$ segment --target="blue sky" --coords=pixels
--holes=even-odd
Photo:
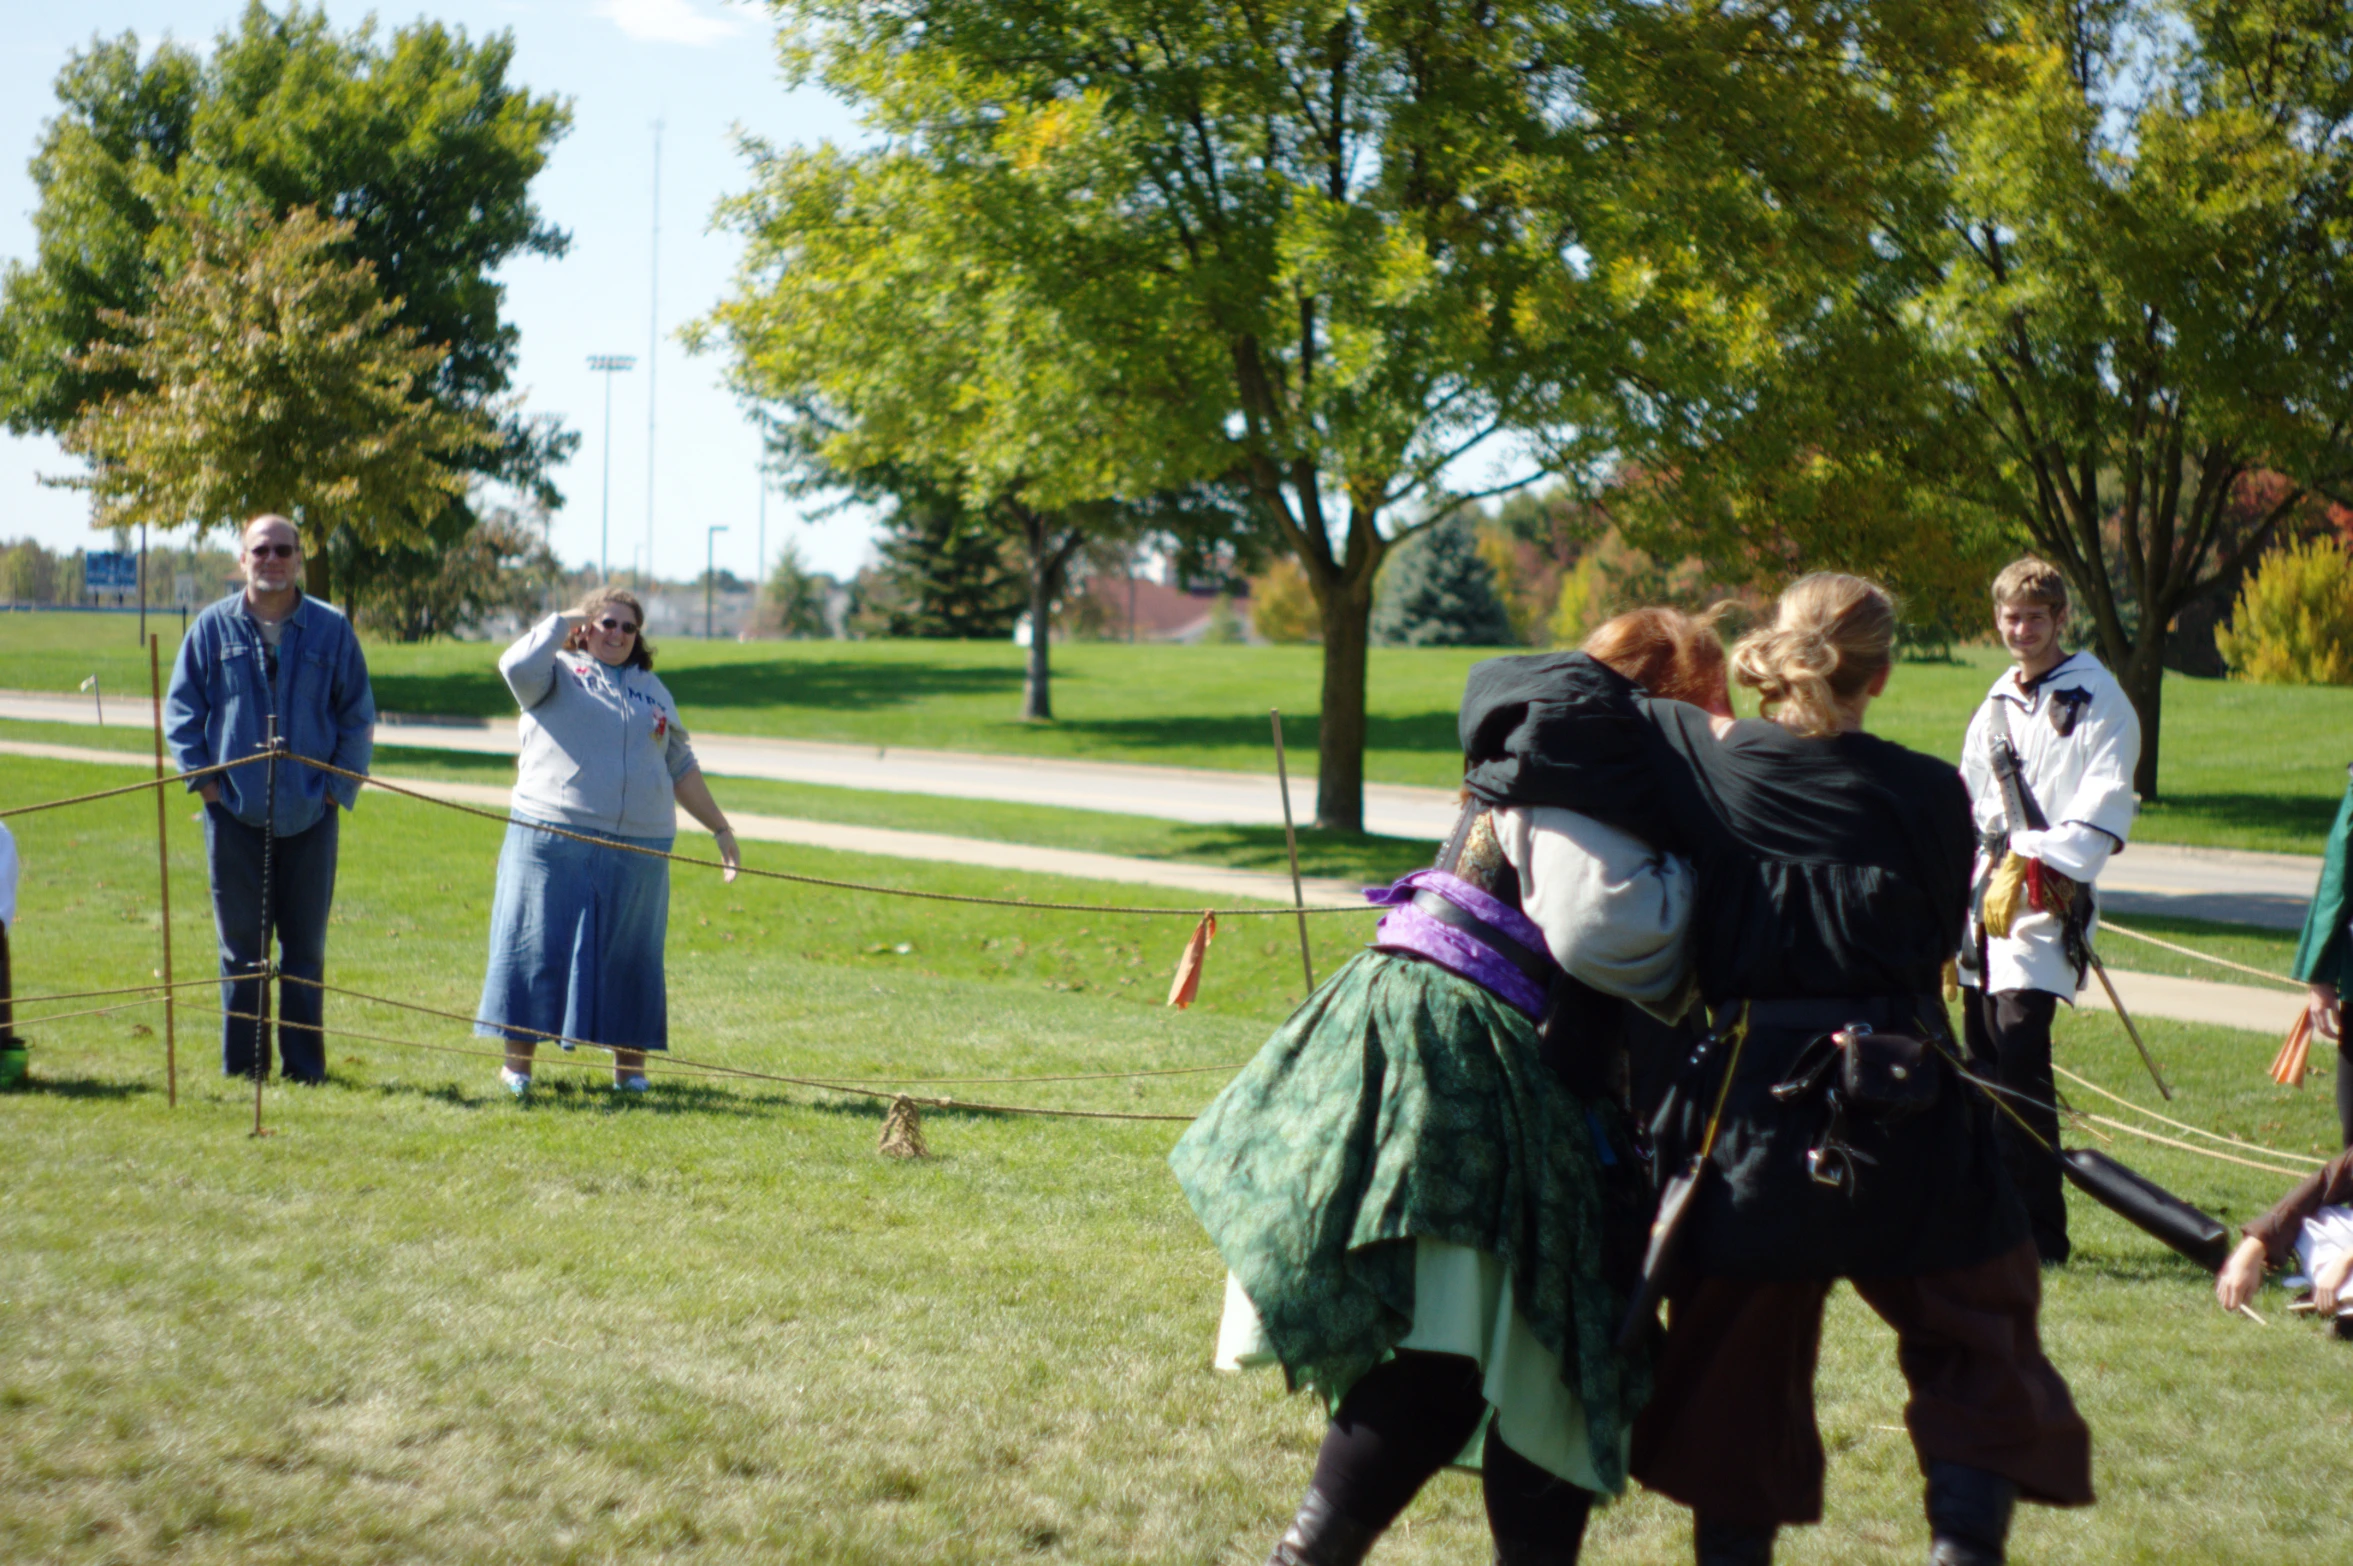
[[[574,239],[561,261],[521,260],[503,270],[507,316],[522,332],[517,382],[530,412],[556,414],[585,438],[560,481],[568,503],[553,525],[555,548],[568,562],[593,562],[598,552],[604,385],[584,364],[591,353],[633,354],[639,363],[613,385],[611,551],[617,569],[643,553],[648,530],[647,360],[651,317],[654,122],[661,121],[658,395],[651,530],[658,571],[675,580],[701,571],[709,525],[729,527],[715,542],[718,565],[746,575],[756,566],[758,505],[757,442],[715,359],[689,357],[672,335],[726,292],[739,251],[734,237],[709,230],[714,204],[749,181],[733,140],[737,127],[779,143],[850,139],[856,130],[841,105],[817,92],[788,93],[780,80],[768,13],[730,0],[437,0],[430,7],[326,0],[334,24],[349,29],[373,13],[387,30],[421,14],[479,36],[506,30],[516,38],[514,81],[571,100],[575,123],[533,188],[541,209]],[[242,0],[85,0],[72,4],[0,0],[7,47],[0,50],[0,257],[31,259],[35,192],[24,166],[54,105],[52,82],[69,52],[96,37],[135,32],[149,48],[165,34],[202,49],[242,11]],[[55,548],[90,540],[82,495],[39,485],[36,475],[72,472],[76,465],[51,442],[0,435],[0,539],[32,536]],[[791,536],[820,569],[847,574],[865,557],[870,524],[858,516],[807,524],[789,502],[770,496],[766,512],[769,557]]]

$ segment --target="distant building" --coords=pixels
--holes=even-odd
[[[1211,631],[1212,617],[1221,589],[1216,586],[1185,587],[1168,584],[1139,575],[1132,580],[1123,576],[1097,575],[1089,578],[1081,589],[1092,601],[1085,617],[1105,640],[1193,644],[1203,641]],[[1251,627],[1247,583],[1224,589],[1245,641],[1261,641]],[[1026,645],[1026,616],[1014,635],[1018,644]]]

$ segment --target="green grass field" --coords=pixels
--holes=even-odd
[[[1076,643],[1054,649],[1057,723],[1028,726],[1017,721],[1023,653],[1009,644],[936,642],[704,643],[664,642],[658,665],[691,726],[725,733],[1272,772],[1267,710],[1279,706],[1294,756],[1313,755],[1321,655],[1314,647],[1190,647]],[[2159,799],[2147,809],[2139,832],[2148,841],[2314,853],[2319,850],[2345,788],[2345,763],[2353,754],[2353,689],[2253,686],[2169,676]],[[1460,776],[1455,720],[1465,674],[1486,650],[1378,649],[1371,656],[1367,776],[1370,781],[1445,786]],[[94,671],[109,691],[145,693],[148,667],[129,618],[98,615],[0,614],[0,688],[70,691]],[[501,717],[511,709],[488,644],[446,642],[369,648],[379,706],[392,711]],[[1951,664],[1905,664],[1871,718],[1875,730],[1912,747],[1956,758],[1966,721],[2001,663],[1995,652],[1970,648]]]
[[[573,1086],[518,1108],[497,1091],[492,1061],[336,1038],[327,1088],[267,1090],[271,1139],[249,1140],[244,1086],[218,1079],[213,1035],[196,1003],[181,1013],[182,1105],[166,1109],[154,1009],[33,1026],[35,1088],[0,1099],[0,1145],[13,1155],[0,1221],[0,1559],[68,1562],[403,1561],[1249,1562],[1261,1559],[1304,1484],[1321,1421],[1273,1377],[1225,1378],[1208,1369],[1222,1271],[1162,1164],[1175,1125],[928,1112],[929,1163],[877,1158],[874,1103],[764,1082],[668,1079],[642,1104]],[[1201,1006],[1179,1015],[1157,1005],[1186,922],[957,908],[680,875],[669,955],[677,1053],[767,1071],[836,1077],[1049,1075],[1227,1064],[1245,1058],[1298,994],[1288,921],[1231,921],[1213,949]],[[2215,1312],[2202,1275],[2101,1212],[2078,1209],[2078,1262],[2050,1278],[2045,1335],[2095,1428],[2100,1506],[2082,1513],[2023,1512],[2014,1558],[2063,1563],[2324,1560],[2353,1529],[2353,1500],[2328,1453],[2344,1440],[2347,1349],[2260,1298],[2268,1330]],[[475,998],[498,827],[376,797],[348,833],[329,977],[354,988],[465,1012]],[[28,864],[17,973],[28,994],[137,980],[157,965],[152,804],[135,796],[14,822]],[[1828,1523],[1789,1538],[1782,1560],[1871,1564],[1925,1553],[1889,1336],[1842,1290],[1826,1332],[1819,1394],[1831,1461]],[[2327,1080],[2294,1094],[2264,1077],[2272,1039],[2157,1022],[2147,1028],[2189,1120],[2284,1147],[2321,1148],[2333,1135]],[[1223,1080],[1222,1075],[925,1087],[971,1100],[1186,1114]],[[751,862],[947,890],[1154,902],[1151,893],[751,846]],[[1477,1485],[1442,1477],[1376,1558],[1420,1565],[1485,1558]],[[2126,1143],[2126,1159],[2213,1212],[2242,1220],[2274,1199],[2284,1179]],[[1688,1560],[1681,1513],[1638,1495],[1597,1519],[1595,1562]],[[178,971],[209,961],[199,836],[173,797]],[[2138,1066],[2109,1018],[2067,1020],[2064,1061],[2136,1097]],[[10,759],[0,771],[0,808],[120,782],[119,769]],[[468,1050],[466,1028],[335,1000],[329,1025]],[[1370,926],[1356,917],[1319,924],[1318,970],[1329,971]]]

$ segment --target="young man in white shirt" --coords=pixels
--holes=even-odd
[[[1967,1046],[1976,1066],[2010,1091],[2012,1105],[2054,1150],[2059,1141],[2051,1058],[2051,1028],[2058,1001],[2071,1001],[2082,984],[2093,925],[2092,887],[2110,855],[2123,847],[2138,805],[2131,785],[2141,745],[2137,715],[2118,681],[2089,653],[2066,654],[2059,639],[2069,606],[2065,582],[2055,567],[2028,556],[2005,567],[1991,586],[1997,630],[2016,664],[1997,679],[1967,731],[1961,767],[1980,836],[1975,903],[1960,961]],[[2001,1115],[1996,1139],[2027,1207],[2038,1252],[2046,1265],[2062,1264],[2070,1254],[2063,1177],[2055,1160]],[[2029,812],[2040,811],[2040,825],[2010,820],[1994,759],[1998,740],[2015,754]]]

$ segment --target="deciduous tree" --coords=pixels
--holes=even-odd
[[[2025,545],[2058,564],[2137,709],[2144,741],[2134,787],[2146,798],[2158,794],[2163,676],[2174,618],[2198,595],[2237,575],[2317,493],[2341,496],[2353,477],[2353,17],[2344,5],[2223,0],[2003,0],[1987,7],[1968,65],[1919,102],[1923,132],[1867,171],[1851,192],[1861,219],[1844,266],[1786,265],[1754,297],[1775,330],[1748,359],[1747,393],[1682,449],[1685,513],[1705,518],[1715,540],[1785,564],[1879,554],[1950,592]]]
[[[529,490],[541,503],[558,503],[548,475],[578,441],[555,424],[527,419],[508,400],[518,334],[503,318],[498,266],[519,255],[561,256],[569,241],[531,202],[528,186],[569,124],[569,107],[511,84],[512,38],[500,33],[480,40],[424,20],[377,35],[372,23],[338,34],[321,8],[275,11],[253,0],[206,55],[169,41],[147,53],[132,33],[98,41],[71,58],[57,79],[58,106],[32,158],[37,249],[31,264],[11,263],[0,286],[0,415],[14,431],[62,434],[99,400],[128,386],[117,362],[83,352],[93,344],[129,342],[119,322],[144,316],[189,250],[187,217],[258,209],[276,219],[308,207],[345,224],[333,246],[339,260],[368,262],[399,323],[442,354],[427,389],[446,413],[490,420],[498,439],[453,453],[463,473]],[[431,524],[439,542],[454,546],[478,520],[463,493]],[[313,573],[325,571],[326,550],[310,554]]]
[[[101,319],[118,340],[98,342],[70,362],[73,370],[111,387],[62,431],[62,444],[89,464],[87,476],[56,481],[91,492],[96,526],[231,526],[261,511],[285,510],[306,525],[318,554],[330,529],[343,530],[369,548],[421,547],[431,525],[466,493],[465,459],[496,442],[481,415],[444,406],[432,392],[448,351],[422,342],[378,291],[371,266],[336,256],[350,226],[300,209],[280,221],[189,222],[189,255],[139,315],[107,311]]]

